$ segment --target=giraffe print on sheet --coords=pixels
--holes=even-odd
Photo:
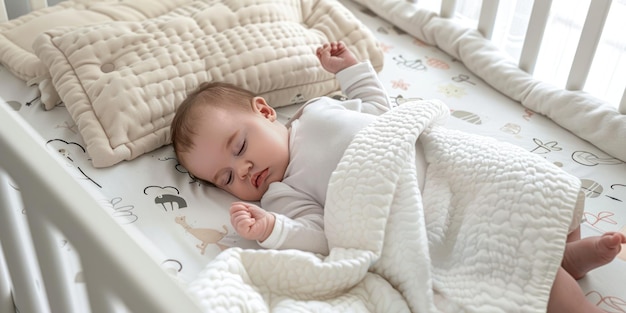
[[[194,228],[189,225],[186,220],[186,216],[175,216],[175,222],[183,227],[186,231],[201,242],[196,246],[200,251],[200,253],[204,256],[206,248],[209,244],[215,244],[221,251],[229,247],[223,245],[218,242],[222,239],[228,234],[228,230],[226,225],[222,225],[224,231],[222,232],[209,228]]]

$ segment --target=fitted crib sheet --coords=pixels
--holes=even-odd
[[[238,238],[229,223],[228,208],[234,197],[212,187],[206,186],[192,179],[176,160],[171,146],[166,146],[131,161],[126,161],[109,168],[96,169],[91,164],[83,142],[67,110],[61,105],[49,111],[45,111],[39,101],[36,87],[27,87],[25,83],[11,75],[5,68],[0,67],[0,96],[6,101],[40,133],[51,153],[60,153],[68,170],[88,188],[102,195],[103,208],[145,246],[162,266],[183,281],[189,281],[212,259],[223,250],[231,246],[257,248],[258,244]],[[585,221],[582,228],[584,237],[610,231],[626,232],[626,164],[561,128],[548,119],[525,108],[496,91],[470,72],[459,62],[434,47],[422,43],[358,5],[347,0],[342,2],[374,32],[385,54],[385,65],[379,76],[388,91],[391,101],[399,105],[411,99],[441,99],[451,108],[451,116],[447,123],[447,127],[492,137],[518,145],[529,151],[540,155],[581,179],[586,192]],[[592,272],[580,282],[589,299],[608,311],[626,312],[626,289],[622,286],[626,278],[626,252],[622,254],[610,264]],[[297,105],[278,108],[280,120],[287,121],[297,109]],[[59,248],[72,253],[64,241],[59,241]]]

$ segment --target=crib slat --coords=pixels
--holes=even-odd
[[[441,17],[446,18],[451,18],[455,15],[456,7],[456,0],[443,0],[441,4],[440,15]]]
[[[20,309],[24,312],[48,312],[43,292],[36,288],[36,282],[41,282],[41,275],[37,266],[36,261],[30,262],[26,262],[23,260],[36,260],[34,249],[25,218],[20,215],[22,205],[18,192],[10,187],[10,182],[8,174],[0,167],[0,237],[3,238],[3,250],[8,269],[11,274],[12,286],[15,293],[15,302],[20,304]]]
[[[88,295],[92,313],[124,312],[133,312],[130,310],[114,297],[110,293],[105,286],[98,284],[90,285],[90,289]],[[89,277],[85,277],[85,279],[89,279]]]
[[[85,276],[92,278],[86,280],[87,293],[91,292],[90,284],[100,285],[133,312],[183,312],[196,313],[201,311],[194,301],[184,290],[181,285],[174,283],[172,279],[144,249],[105,211],[91,193],[85,190],[80,184],[60,163],[59,155],[51,155],[43,143],[43,138],[20,116],[0,100],[0,150],[2,154],[0,161],[0,167],[6,170],[21,188],[24,200],[28,198],[28,222],[40,223],[29,215],[39,215],[45,222],[45,226],[54,225],[71,244],[78,255]],[[33,231],[38,243],[34,246],[38,249],[47,243],[50,247],[44,248],[43,255],[55,255],[45,249],[59,248],[58,242],[41,241],[42,232]],[[35,309],[21,312],[43,312]]]
[[[29,0],[30,8],[31,12],[32,11],[44,8],[48,6],[48,4],[47,0]],[[7,0],[0,0],[0,23],[8,21],[8,14],[5,1],[9,1]]]
[[[598,45],[611,4],[611,0],[592,0],[589,7],[578,45],[570,72],[567,80],[566,89],[571,90],[582,90],[584,86]]]
[[[499,5],[499,0],[483,0],[481,8],[480,15],[477,28],[486,39],[491,39],[493,31],[495,24],[497,13]]]
[[[0,23],[8,21],[8,16],[6,8],[5,0],[0,0]]]
[[[624,94],[622,96],[622,101],[620,101],[618,111],[619,109],[619,112],[626,115],[626,87],[624,90]]]
[[[535,0],[533,6],[526,34],[519,61],[519,67],[527,73],[532,74],[534,71],[543,37],[549,16],[552,0]]]
[[[0,243],[0,312],[10,312],[14,311],[14,303],[12,298],[11,283],[9,277],[9,271],[6,262],[6,260],[1,242]]]
[[[27,214],[31,231],[36,249],[38,258],[44,281],[50,307],[52,312],[79,312],[79,310],[73,306],[71,291],[72,287],[66,278],[69,274],[67,269],[60,254],[59,240],[56,233],[50,224],[39,214]],[[53,209],[53,207],[42,206],[39,199],[32,197],[25,197],[24,202],[25,208]]]
[[[29,0],[31,11],[32,11],[44,8],[48,6],[48,4],[47,0]]]

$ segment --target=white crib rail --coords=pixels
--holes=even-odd
[[[19,297],[24,306],[19,308],[21,312],[85,312],[76,306],[75,283],[69,282],[64,272],[65,264],[59,248],[59,235],[67,240],[80,257],[91,312],[116,312],[120,311],[141,312],[200,312],[198,306],[170,276],[101,208],[97,202],[62,166],[58,156],[49,153],[38,134],[15,112],[10,109],[4,102],[0,100],[0,233],[1,243],[15,298]],[[27,224],[19,214],[19,202],[24,202]],[[1,294],[0,308],[7,307],[6,294]],[[19,193],[7,183],[9,176],[19,188]],[[1,280],[0,292],[8,289],[7,282]],[[31,244],[36,252],[34,258]]]
[[[586,82],[597,47],[613,0],[592,0],[589,7],[573,62],[570,68],[565,88],[572,91],[582,90]],[[539,49],[553,0],[534,0],[528,28],[523,42],[522,51],[519,62],[519,67],[523,70],[532,74],[538,57]],[[498,0],[483,0],[477,28],[486,38],[490,38],[495,25],[499,2]],[[442,0],[439,15],[448,18],[455,16],[457,0]],[[617,110],[622,114],[626,114],[626,81],[625,89]]]
[[[47,7],[49,5],[48,4],[47,0],[30,0],[28,1],[30,10],[35,10]],[[9,15],[7,10],[7,6],[4,1],[10,1],[8,0],[0,0],[0,22],[4,22],[8,20],[9,19]]]
[[[546,0],[544,1],[535,1],[533,7],[526,34],[525,40],[521,52],[519,63],[520,68],[528,73],[532,74],[536,64],[541,44],[549,16],[549,11],[553,0]]]
[[[7,279],[1,283],[8,285],[3,286],[2,291],[8,290],[12,298],[9,303],[5,303],[4,293],[2,307],[13,306],[13,299],[21,304],[20,309],[24,312],[49,312],[46,308],[46,300],[38,286],[41,281],[41,275],[36,263],[36,258],[32,242],[25,219],[20,215],[23,207],[19,192],[12,188],[7,172],[0,168],[0,236],[5,259]],[[3,145],[2,161],[8,157]]]
[[[4,1],[0,1],[0,22],[4,22],[8,20],[8,14],[5,3]]]
[[[47,0],[29,0],[29,2],[31,10],[36,10],[47,7],[48,5],[48,4]]]
[[[6,264],[6,260],[3,252],[1,242],[0,243],[0,312],[11,312],[15,311],[12,296],[12,286],[10,281],[8,269]]]
[[[566,86],[567,90],[582,90],[585,84],[605,23],[611,4],[611,0],[592,0],[589,8],[588,13],[580,38],[573,62],[571,67]]]
[[[490,39],[492,35],[496,20],[499,2],[499,0],[483,0],[481,8],[479,20],[477,28],[482,33],[484,37]]]

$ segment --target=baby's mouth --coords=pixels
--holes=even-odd
[[[265,180],[268,174],[269,170],[270,169],[266,169],[256,174],[252,177],[252,183],[255,188],[258,188]]]

